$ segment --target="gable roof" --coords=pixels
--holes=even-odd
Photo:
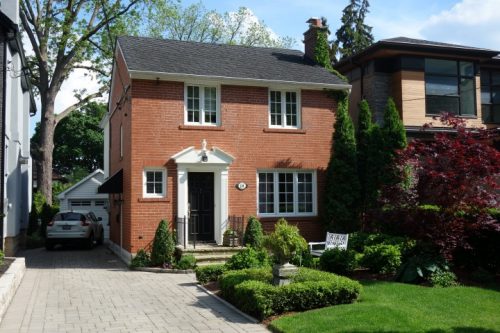
[[[96,170],[75,184],[64,191],[57,195],[58,199],[64,199],[65,196],[70,192],[79,187],[89,180],[95,176],[99,174],[102,174],[104,177],[104,173],[103,170],[99,169],[96,169]],[[101,182],[97,180],[100,184]]]
[[[132,75],[142,73],[174,75],[183,77],[223,79],[250,81],[259,82],[257,81],[296,84],[307,84],[325,88],[347,89],[351,86],[332,73],[305,57],[301,51],[275,48],[254,47],[237,45],[216,44],[126,36],[118,38],[117,42],[124,56],[127,67]]]
[[[498,55],[500,51],[497,51],[489,49],[466,46],[455,44],[445,43],[425,40],[405,37],[394,37],[396,38],[382,39],[354,55],[339,61],[334,67],[343,71],[355,64],[368,59],[375,58],[380,51],[389,51],[398,54],[404,53],[417,54],[431,54],[453,56],[462,56],[476,58],[482,61],[487,61]]]

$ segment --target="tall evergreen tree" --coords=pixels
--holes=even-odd
[[[366,15],[369,11],[369,0],[350,0],[349,4],[344,8],[340,27],[336,33],[336,39],[332,45],[331,52],[331,58],[335,61],[340,60],[353,55],[364,49],[373,43],[374,39],[372,33],[372,28],[364,23]]]
[[[358,230],[358,214],[359,188],[359,182],[357,174],[357,167],[356,144],[354,127],[351,119],[348,113],[348,94],[339,100],[334,129],[331,157],[327,170],[326,179],[325,202],[324,221],[329,231],[346,232],[350,232]]]
[[[371,166],[368,161],[371,159],[372,137],[372,133],[374,125],[372,121],[372,114],[368,102],[363,99],[359,104],[358,125],[357,138],[358,174],[360,185],[360,208],[362,213],[365,212],[369,203],[368,200],[371,196],[367,191],[367,182],[371,180]]]
[[[406,132],[402,121],[393,99],[389,97],[384,113],[384,123],[381,132],[384,149],[383,150],[383,165],[382,170],[384,170],[382,177],[382,180],[385,185],[391,185],[395,180],[394,160],[396,156],[397,151],[406,148],[407,144]]]

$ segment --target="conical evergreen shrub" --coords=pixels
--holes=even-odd
[[[263,239],[264,237],[261,223],[256,217],[250,216],[247,223],[244,235],[244,245],[250,247],[257,249],[261,249],[263,246]]]
[[[155,233],[155,237],[154,237],[151,255],[151,264],[155,266],[167,264],[172,264],[175,249],[175,245],[172,234],[169,229],[169,224],[166,220],[162,220],[159,224]]]

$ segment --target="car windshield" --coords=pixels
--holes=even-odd
[[[82,217],[82,215],[78,213],[70,212],[66,213],[58,213],[54,218],[55,221],[80,221]]]

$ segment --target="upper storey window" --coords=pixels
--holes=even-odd
[[[202,125],[211,126],[218,125],[220,121],[219,105],[218,100],[218,88],[214,86],[188,85],[187,84],[185,94],[185,123],[191,125]]]
[[[481,107],[483,119],[484,123],[493,123],[497,124],[500,123],[500,70],[485,70],[481,69],[481,101],[482,105]]]
[[[450,113],[461,116],[476,116],[475,89],[475,72],[473,62],[444,60],[440,59],[432,59],[426,58],[425,64],[426,114],[431,115],[437,115],[444,112]]]
[[[298,92],[294,91],[270,90],[269,95],[269,126],[275,128],[300,128],[300,96]]]

